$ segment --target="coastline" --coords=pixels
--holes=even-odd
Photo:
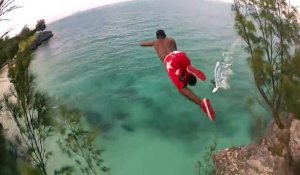
[[[0,97],[3,97],[4,93],[8,92],[9,88],[12,84],[10,82],[8,78],[8,65],[5,65],[0,71]]]
[[[0,112],[0,122],[4,129],[5,137],[11,141],[15,141],[16,138],[19,134],[18,128],[13,118],[10,114],[5,108],[6,107],[2,106],[3,107],[1,111]],[[8,65],[5,65],[0,71],[0,99],[3,99],[5,94],[8,93],[9,93],[10,89],[13,85],[9,80],[8,75]],[[2,104],[3,106],[3,103]]]

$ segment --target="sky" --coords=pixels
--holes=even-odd
[[[15,0],[14,4],[22,7],[7,14],[2,18],[8,18],[10,21],[2,21],[0,27],[0,35],[5,31],[9,29],[13,29],[10,35],[17,33],[23,28],[23,26],[27,24],[30,27],[34,27],[38,19],[46,19],[46,24],[70,15],[77,12],[97,7],[116,3],[121,2],[128,1],[130,0]]]
[[[7,14],[7,15],[3,17],[11,20],[7,21],[2,21],[0,27],[0,35],[9,29],[13,29],[10,35],[15,35],[13,34],[19,33],[23,26],[27,24],[30,27],[34,27],[38,19],[46,19],[46,24],[70,15],[77,12],[97,7],[120,2],[128,1],[130,0],[15,0],[15,4],[22,7]],[[290,0],[291,4],[298,7],[300,12],[300,0]],[[217,1],[233,2],[233,0],[219,0]]]

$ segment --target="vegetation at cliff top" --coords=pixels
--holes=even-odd
[[[5,133],[1,126],[0,133],[0,138],[1,142],[0,149],[0,170],[1,174],[12,175],[38,175],[55,174],[59,175],[72,174],[77,174],[80,170],[82,174],[91,174],[98,175],[104,172],[109,173],[109,168],[103,165],[103,161],[101,157],[102,150],[98,150],[94,144],[98,130],[89,131],[84,129],[80,122],[80,120],[83,114],[65,107],[58,111],[54,111],[49,105],[49,99],[46,95],[39,92],[35,86],[34,77],[29,68],[31,62],[33,58],[33,51],[31,47],[32,43],[36,40],[36,32],[46,30],[46,25],[44,20],[39,20],[33,30],[25,26],[21,32],[14,37],[10,38],[6,35],[9,31],[4,33],[0,39],[0,67],[8,63],[9,71],[9,77],[14,86],[1,100],[1,109],[10,113],[17,125],[17,130],[21,132],[17,138],[18,142],[5,139]],[[50,152],[46,147],[46,140],[50,138],[52,134],[60,135],[59,144],[62,151],[66,157],[70,156],[71,160],[68,165],[60,165],[63,167],[56,167],[56,170],[48,170],[48,160],[57,152]],[[14,0],[0,0],[0,17],[13,10],[19,8],[13,4]],[[25,149],[25,153],[20,151]]]
[[[284,0],[235,0],[232,8],[235,14],[235,27],[238,34],[245,41],[245,49],[249,56],[248,61],[252,71],[256,86],[260,94],[259,101],[272,115],[278,126],[282,128],[283,126],[279,116],[287,116],[291,113],[300,119],[300,90],[300,56],[299,43],[300,39],[299,19],[297,19],[298,11]]]

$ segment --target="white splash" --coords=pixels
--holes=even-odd
[[[233,62],[233,58],[234,50],[238,47],[240,43],[240,39],[237,39],[230,47],[227,51],[223,52],[222,55],[223,60],[217,62],[215,68],[214,72],[215,80],[214,78],[215,87],[212,92],[215,93],[219,88],[228,89],[230,88],[229,81],[230,76],[233,72],[231,68],[232,62]]]

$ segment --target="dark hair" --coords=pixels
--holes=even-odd
[[[188,76],[188,84],[191,86],[195,86],[197,82],[197,79],[194,75],[190,74]]]
[[[164,30],[157,30],[156,33],[156,37],[157,39],[162,38],[166,38],[166,34],[165,34]]]

